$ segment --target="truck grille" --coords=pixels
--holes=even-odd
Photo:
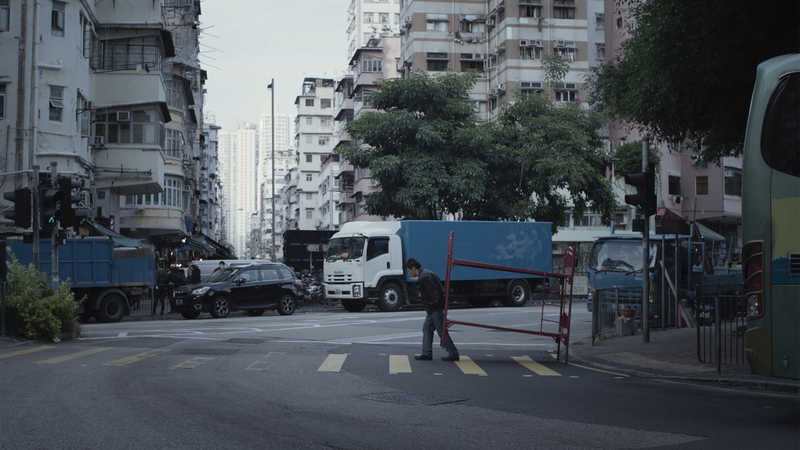
[[[337,283],[345,282],[349,282],[353,280],[352,274],[335,274],[333,275],[327,275],[326,280],[328,282]]]

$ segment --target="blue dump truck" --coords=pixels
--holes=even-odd
[[[742,267],[732,267],[721,256],[720,248],[725,248],[725,238],[694,223],[687,226],[688,234],[666,236],[662,243],[662,235],[653,234],[649,235],[649,258],[647,271],[651,285],[651,291],[648,296],[650,308],[648,314],[652,325],[668,321],[667,325],[674,326],[676,300],[687,298],[687,291],[694,292],[689,297],[719,293],[733,293],[742,290]],[[626,309],[635,310],[636,317],[641,317],[643,277],[642,234],[614,234],[595,238],[587,263],[588,293],[587,309],[591,311],[596,303],[601,305],[600,311],[614,317],[619,316],[620,311],[613,311],[614,304],[620,310]],[[666,271],[662,271],[662,259]],[[662,291],[666,297],[662,301]]]
[[[331,237],[325,256],[323,271],[325,295],[328,299],[339,300],[347,311],[355,312],[363,310],[367,304],[375,304],[383,311],[396,311],[402,307],[421,303],[416,287],[416,280],[408,280],[404,265],[407,258],[415,258],[426,268],[435,272],[444,282],[449,232],[454,231],[453,258],[502,266],[546,272],[552,272],[551,224],[542,222],[412,221],[386,221],[382,222],[349,222],[342,226],[341,230]],[[543,278],[516,273],[464,267],[457,267],[451,271],[450,290],[450,302],[467,302],[475,306],[485,306],[496,300],[501,300],[505,306],[522,306],[527,302],[534,290],[544,282]]]
[[[151,298],[155,281],[155,258],[154,249],[150,247],[133,248],[125,247],[114,248],[114,240],[106,238],[87,238],[83,239],[68,239],[65,245],[58,246],[58,273],[59,279],[68,283],[79,300],[86,295],[86,300],[83,304],[82,320],[94,317],[100,322],[118,322],[144,299]],[[32,261],[32,245],[17,241],[6,243],[22,265],[28,266]],[[50,275],[52,266],[51,243],[49,239],[40,239],[39,270]]]

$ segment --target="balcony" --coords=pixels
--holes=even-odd
[[[122,195],[160,193],[163,189],[161,182],[164,178],[164,161],[158,147],[146,147],[142,145],[109,146],[105,151],[96,152],[95,183],[98,189],[111,189]],[[108,161],[108,167],[103,163]]]
[[[153,27],[160,28],[164,23],[164,19],[162,13],[162,7],[163,1],[159,0],[154,0],[151,2],[112,2],[107,1],[93,2],[96,16],[98,21],[102,24],[129,25],[134,25],[149,24]]]

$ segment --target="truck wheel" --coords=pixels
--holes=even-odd
[[[182,312],[181,315],[186,319],[190,320],[195,319],[199,316],[200,312],[201,311],[192,311],[190,312]]]
[[[96,318],[99,322],[110,323],[118,322],[123,318],[125,311],[125,300],[120,294],[110,294],[105,296],[101,303],[100,308],[96,314]]]
[[[402,294],[398,286],[393,283],[386,283],[382,288],[377,303],[380,310],[386,312],[393,312],[400,309],[402,302]]]
[[[280,299],[279,304],[277,310],[280,315],[289,315],[293,314],[296,308],[296,303],[295,299],[292,295],[288,294],[284,294]]]
[[[507,295],[503,301],[503,305],[510,307],[518,307],[526,304],[530,296],[530,289],[527,283],[523,280],[516,279],[511,281],[508,286]]]
[[[341,299],[341,303],[344,309],[349,312],[360,312],[364,310],[366,306],[366,304],[362,302],[348,299]]]
[[[225,297],[218,297],[213,303],[211,309],[211,315],[215,318],[226,318],[230,313],[230,301]]]

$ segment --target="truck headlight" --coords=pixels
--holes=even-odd
[[[355,298],[360,298],[362,295],[361,290],[361,286],[359,285],[353,285],[353,289],[352,290],[354,299]]]

